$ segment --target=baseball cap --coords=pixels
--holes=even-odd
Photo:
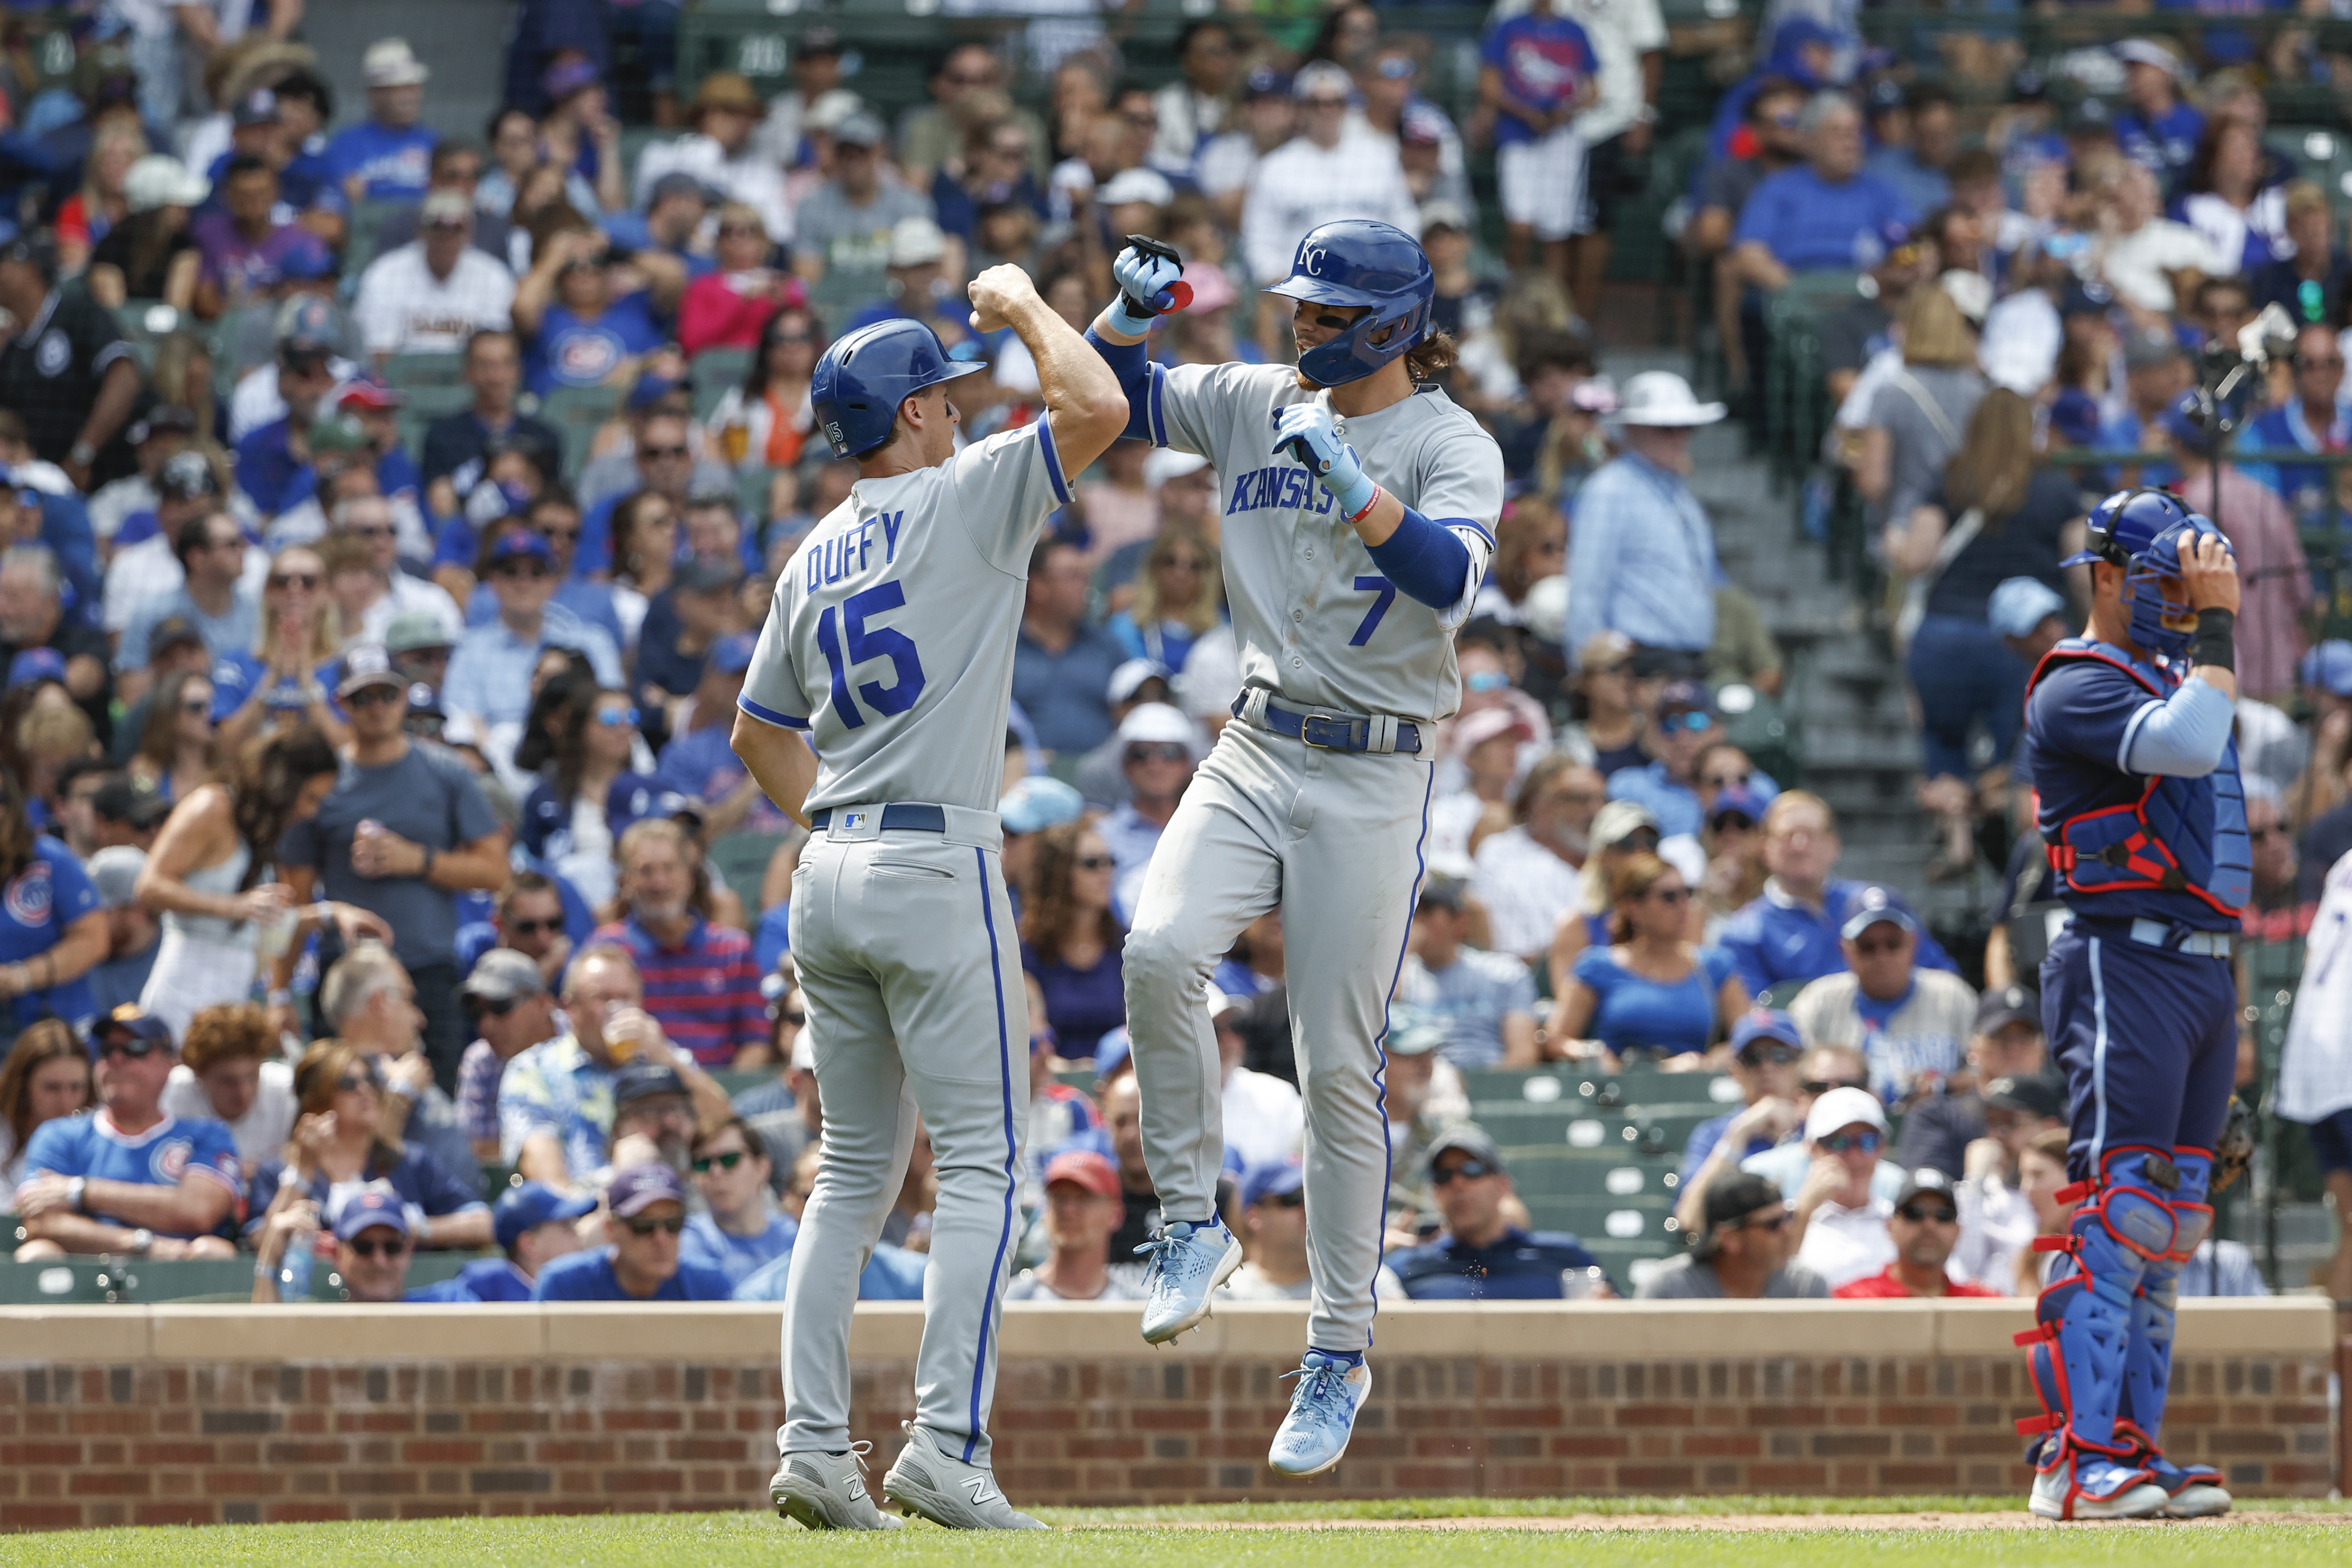
[[[1173,197],[1172,188],[1165,176],[1150,168],[1135,167],[1121,171],[1108,181],[1096,195],[1096,202],[1103,207],[1137,202],[1164,207]]]
[[[362,72],[366,86],[372,89],[419,85],[429,79],[429,70],[417,58],[408,43],[403,38],[395,37],[378,40],[368,47],[362,58]]]
[[[839,33],[831,26],[816,25],[807,28],[800,34],[799,51],[803,58],[813,56],[839,57],[843,51]]]
[[[527,557],[551,565],[553,558],[551,546],[542,534],[526,528],[507,527],[495,541],[485,564],[493,567],[506,561]]]
[[[1454,747],[1456,756],[1465,756],[1478,746],[1499,736],[1511,736],[1523,742],[1533,738],[1531,726],[1514,710],[1507,706],[1477,710],[1457,720],[1454,728]]]
[[[1471,226],[1468,215],[1458,204],[1442,199],[1434,199],[1422,204],[1418,213],[1420,234],[1424,242],[1433,231],[1442,227],[1466,234],[1470,232]]]
[[[607,1188],[608,1205],[614,1216],[630,1218],[656,1203],[667,1201],[685,1206],[686,1192],[679,1177],[667,1164],[656,1162],[625,1167],[614,1173]]]
[[[45,680],[54,680],[63,684],[66,678],[67,665],[64,655],[57,649],[46,647],[25,648],[13,657],[8,668],[5,688],[11,690],[26,684]]]
[[[278,268],[281,278],[294,281],[315,281],[336,278],[339,274],[340,265],[333,252],[321,241],[313,237],[306,237],[298,240],[279,260]]]
[[[721,556],[697,555],[677,568],[674,577],[677,586],[689,593],[731,592],[741,577],[741,568],[739,563]]]
[[[1288,1160],[1265,1163],[1251,1169],[1244,1175],[1242,1186],[1242,1200],[1244,1205],[1255,1205],[1270,1199],[1303,1191],[1303,1163],[1296,1157]]]
[[[336,1239],[348,1242],[367,1229],[381,1227],[394,1229],[404,1237],[412,1234],[404,1199],[388,1183],[378,1182],[370,1184],[347,1198],[335,1213],[332,1228]]]
[[[132,1038],[169,1047],[173,1043],[173,1031],[165,1020],[146,1012],[135,1002],[118,1005],[106,1015],[94,1020],[89,1027],[89,1038],[93,1045],[112,1035],[121,1033]]]
[[[1856,940],[1872,925],[1884,922],[1895,924],[1906,931],[1917,931],[1919,923],[1891,890],[1882,886],[1868,886],[1857,892],[1846,906],[1847,913],[1841,926],[1841,935],[1847,941]]]
[[[142,788],[127,774],[115,774],[100,785],[91,799],[92,813],[100,820],[128,825],[141,833],[158,826],[169,816],[173,805],[153,790]]]
[[[2166,433],[2192,453],[2202,455],[2210,453],[2212,443],[2212,435],[2204,417],[2199,393],[2183,393],[2159,416],[2159,423]]]
[[[1122,745],[1134,742],[1181,744],[1187,748],[1188,755],[1198,756],[1197,736],[1192,724],[1179,710],[1166,703],[1149,702],[1137,705],[1120,723],[1116,735]]]
[[[460,994],[495,1002],[514,1000],[544,993],[546,987],[536,963],[524,953],[509,948],[500,947],[484,951],[460,987]]]
[[[1270,65],[1261,65],[1252,69],[1245,79],[1244,94],[1244,99],[1289,96],[1292,79],[1287,74]]]
[[[1712,827],[1735,817],[1744,818],[1750,826],[1760,824],[1766,803],[1754,790],[1745,785],[1733,785],[1719,791],[1706,816],[1707,825]]]
[[[197,427],[196,417],[192,410],[178,405],[156,405],[126,430],[126,438],[133,445],[139,445],[156,436],[165,434],[194,434]]]
[[[674,197],[689,195],[708,205],[713,198],[711,189],[694,174],[681,170],[673,170],[656,180],[650,189],[647,205],[649,208]]]
[[[1703,683],[1692,679],[1678,679],[1665,683],[1661,689],[1655,700],[1655,711],[1662,716],[1690,712],[1713,713],[1712,699]]]
[[[1092,1150],[1071,1149],[1054,1155],[1046,1165],[1043,1185],[1049,1187],[1057,1182],[1070,1182],[1099,1196],[1114,1199],[1122,1198],[1120,1181],[1116,1168],[1105,1155]]]
[[[1987,991],[1980,999],[1970,1030],[1974,1035],[1990,1035],[2016,1023],[2029,1023],[2038,1029],[2042,1027],[2041,1012],[2033,994],[2021,986],[2013,985]]]
[[[1941,1196],[1957,1210],[1958,1199],[1951,1179],[1942,1171],[1931,1166],[1924,1166],[1912,1170],[1894,1203],[1898,1210],[1916,1198],[1925,1195]]]
[[[1444,143],[1449,128],[1443,113],[1431,105],[1416,100],[1409,101],[1400,117],[1400,138],[1404,142],[1423,145],[1438,145]],[[1431,205],[1450,206],[1454,204],[1432,203],[1423,205],[1421,210],[1422,227],[1424,234],[1430,226],[1430,209]],[[1469,227],[1465,221],[1451,226],[1465,231]]]
[[[1145,682],[1154,679],[1172,682],[1172,671],[1159,660],[1137,657],[1124,661],[1114,669],[1106,689],[1106,700],[1112,704],[1123,703],[1130,700]]]
[[[1085,810],[1083,796],[1074,786],[1047,775],[1029,775],[1017,780],[1000,801],[999,811],[1004,831],[1022,834],[1034,833],[1078,818]]]
[[[134,846],[114,846],[96,851],[86,863],[87,873],[102,908],[110,910],[128,907],[134,900],[136,882],[148,859],[145,851]]]
[[[1784,1198],[1777,1185],[1765,1176],[1734,1170],[1717,1178],[1706,1187],[1703,1200],[1703,1226],[1694,1242],[1694,1255],[1702,1261],[1718,1251],[1724,1229],[1759,1211],[1782,1205]]]
[[[1301,100],[1331,95],[1352,99],[1354,95],[1354,84],[1346,68],[1331,61],[1318,60],[1302,67],[1292,80],[1293,96]]]
[[[2167,330],[2157,328],[2132,333],[2125,342],[2124,354],[2127,373],[2168,365],[2182,356],[2183,352],[2179,342]]]
[[[406,677],[395,669],[387,652],[381,645],[362,644],[351,648],[343,655],[343,671],[337,686],[338,697],[347,697],[366,687],[383,684],[404,691],[407,684]]]
[[[337,407],[341,408],[359,408],[373,410],[394,410],[405,405],[408,401],[407,394],[372,375],[363,374],[346,384],[337,396]]]
[[[332,309],[327,301],[315,296],[306,295],[288,299],[274,322],[279,357],[283,362],[303,355],[330,353],[336,333]]]
[[[2172,75],[2179,74],[2181,63],[2173,53],[2154,41],[2145,38],[2130,38],[2114,45],[2113,52],[2117,59],[2126,64],[2140,64],[2153,66]]]
[[[409,611],[395,616],[386,627],[383,644],[388,652],[398,654],[425,648],[451,647],[453,642],[444,626],[429,611]]]
[[[2065,599],[2036,577],[2021,576],[2006,579],[1998,585],[1988,600],[1987,623],[1998,636],[2021,640],[2031,636],[2046,617],[2064,613]]]
[[[2062,387],[2049,406],[2049,428],[2053,438],[2069,445],[2087,447],[2095,445],[2102,421],[2097,401],[2081,387]]]
[[[419,209],[419,227],[462,226],[473,221],[472,201],[461,191],[449,188],[439,188],[428,192]]]
[[[368,432],[352,416],[339,414],[312,423],[308,433],[312,454],[348,454],[364,450],[369,443]]]
[[[947,247],[944,233],[933,219],[917,213],[901,218],[892,227],[887,264],[893,267],[914,267],[939,261],[945,258]]]
[[[509,1250],[522,1235],[550,1222],[576,1220],[593,1211],[597,1201],[590,1195],[570,1195],[542,1182],[520,1182],[503,1190],[493,1206],[494,1237],[499,1247]]]
[[[1826,1091],[1816,1098],[1808,1113],[1803,1132],[1807,1142],[1813,1142],[1835,1132],[1841,1128],[1856,1123],[1867,1125],[1885,1134],[1889,1128],[1879,1100],[1865,1089],[1843,1087]]]
[[[594,64],[583,56],[556,60],[549,65],[542,73],[541,89],[550,100],[558,101],[601,81],[601,74]]]
[[[1660,829],[1656,818],[1646,807],[1632,801],[1619,800],[1605,803],[1595,816],[1591,834],[1591,843],[1595,850],[1616,847],[1637,832],[1645,829],[1654,833]]]
[[[2352,641],[2329,638],[2308,651],[2300,661],[2299,675],[2302,685],[2341,698],[2352,698]]]
[[[636,1063],[622,1068],[614,1078],[613,1096],[615,1106],[658,1095],[672,1094],[683,1096],[688,1093],[683,1079],[673,1067],[649,1063]]]
[[[1989,1108],[2011,1110],[2042,1119],[2063,1119],[2066,1114],[2066,1099],[2061,1085],[2054,1079],[2042,1075],[2018,1075],[1991,1079],[1983,1089],[1983,1102]]]
[[[239,99],[233,114],[233,123],[237,127],[278,123],[281,117],[277,94],[268,88],[256,88]]]
[[[1499,1149],[1488,1133],[1473,1122],[1463,1121],[1442,1131],[1428,1147],[1423,1163],[1426,1168],[1434,1169],[1437,1160],[1447,1151],[1457,1151],[1484,1163],[1498,1172],[1506,1168]]]
[[[1758,1006],[1751,1008],[1738,1020],[1730,1033],[1730,1046],[1735,1054],[1745,1058],[1748,1046],[1759,1040],[1776,1041],[1800,1050],[1806,1045],[1801,1031],[1787,1010]]]
[[[1130,1058],[1131,1052],[1131,1037],[1128,1029],[1123,1026],[1107,1032],[1097,1042],[1093,1063],[1097,1079],[1107,1079]]]
[[[1434,909],[1458,913],[1465,908],[1466,889],[1458,878],[1433,874],[1423,882],[1416,901],[1416,910]]]
[[[832,135],[835,143],[868,148],[876,147],[886,140],[887,132],[881,121],[874,115],[861,109],[845,116],[833,129]]]
[[[729,674],[741,674],[749,669],[757,644],[756,637],[749,633],[736,633],[718,639],[709,649],[707,668]]]

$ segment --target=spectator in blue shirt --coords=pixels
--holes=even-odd
[[[1748,991],[1757,995],[1784,981],[1806,981],[1845,971],[1841,932],[1851,902],[1867,884],[1830,877],[1842,851],[1832,810],[1821,797],[1804,790],[1780,794],[1765,812],[1764,863],[1769,874],[1763,893],[1732,917],[1717,938],[1732,954]],[[1957,973],[1958,966],[1922,925],[1915,962],[1917,967]]]
[[[325,162],[352,205],[366,201],[421,201],[428,184],[430,153],[438,137],[420,123],[424,85],[430,74],[404,40],[394,37],[370,44],[362,58],[362,72],[367,87],[369,120],[335,134],[326,150]]]
[[[729,743],[737,700],[756,645],[754,635],[737,632],[713,643],[693,695],[688,730],[674,733],[663,750],[652,781],[657,792],[676,795],[679,804],[671,809],[699,809],[706,842],[740,831],[778,835],[789,829],[790,822],[751,779]]]
[[[624,684],[617,649],[606,633],[551,601],[556,585],[553,551],[545,536],[517,522],[500,522],[483,552],[479,574],[499,601],[499,617],[490,625],[467,628],[454,650],[442,696],[444,713],[470,715],[478,725],[519,724],[528,716],[532,690],[530,677],[541,653],[550,646],[577,649],[588,658],[601,687],[618,688]]]
[[[775,1209],[772,1191],[772,1165],[762,1139],[748,1121],[738,1115],[695,1136],[689,1152],[693,1184],[707,1204],[707,1212],[690,1216],[680,1242],[681,1259],[714,1269],[737,1287],[766,1263],[788,1255],[798,1234],[795,1221]]]
[[[570,1194],[541,1182],[520,1182],[507,1187],[493,1209],[494,1236],[503,1256],[469,1262],[456,1277],[407,1292],[406,1300],[415,1302],[466,1303],[529,1301],[538,1276],[551,1262],[582,1250],[576,1221],[596,1209],[593,1196]]]
[[[1907,89],[1885,79],[1870,94],[1871,129],[1880,146],[1864,161],[1864,172],[1896,193],[1915,212],[1927,213],[1950,202],[1953,185],[1944,170],[1956,151],[1953,102],[1950,91],[1934,83],[1916,84]]]
[[[1690,892],[1679,871],[1653,854],[1635,854],[1613,873],[1611,888],[1612,910],[1610,944],[1587,946],[1579,955],[1553,1015],[1554,1037],[1595,1040],[1620,1059],[1632,1048],[1654,1049],[1664,1057],[1697,1058],[1747,1008],[1749,999],[1728,952],[1691,942]]]
[[[1769,176],[1758,185],[1740,214],[1734,236],[1735,267],[1741,280],[1767,291],[1778,290],[1796,274],[1858,270],[1874,266],[1885,248],[1885,235],[1898,226],[1907,230],[1919,215],[1897,191],[1861,169],[1864,145],[1860,116],[1851,99],[1839,92],[1817,94],[1804,111],[1802,125],[1808,146],[1808,163]]]
[[[1528,1231],[1509,1223],[1503,1207],[1513,1188],[1498,1149],[1485,1131],[1465,1122],[1444,1132],[1432,1142],[1428,1156],[1431,1189],[1445,1221],[1444,1230],[1429,1243],[1388,1253],[1386,1260],[1412,1300],[1559,1300],[1564,1296],[1562,1271],[1597,1268],[1595,1261],[1573,1235]],[[1615,1295],[1603,1279],[1595,1295]]]
[[[687,282],[684,265],[664,251],[634,252],[629,262],[645,281],[624,291],[614,275],[619,261],[607,237],[594,229],[582,228],[554,234],[540,243],[531,270],[519,284],[512,307],[514,322],[529,346],[526,379],[530,390],[543,396],[558,389],[606,386],[633,382],[639,361],[669,340],[667,323]]]
[[[408,1267],[417,1244],[413,1210],[389,1184],[378,1181],[348,1191],[323,1219],[334,1245],[320,1258],[341,1281],[343,1300],[380,1304],[404,1300]],[[308,1268],[299,1276],[279,1270],[289,1243],[299,1236],[314,1235],[322,1226],[320,1205],[308,1202],[274,1211],[259,1243],[251,1300],[258,1305],[281,1301],[280,1282],[292,1286],[298,1299],[307,1299],[319,1274]]]
[[[1013,699],[1034,726],[1040,745],[1056,755],[1083,756],[1113,732],[1108,694],[1111,675],[1125,658],[1115,639],[1086,618],[1092,576],[1077,547],[1050,537],[1038,545],[1030,564],[1026,602],[1015,652]]]
[[[2301,524],[2317,523],[2331,502],[2334,469],[2281,459],[2294,453],[2340,454],[2352,446],[2352,423],[2339,400],[2345,376],[2345,360],[2335,329],[2329,325],[2312,323],[2299,329],[2294,358],[2294,396],[2259,414],[2241,437],[2239,454],[2251,458],[2258,453],[2273,461],[2243,464],[2244,470],[2278,492]]]
[[[2116,142],[2126,156],[2154,170],[2167,188],[2190,165],[2204,128],[2204,115],[2180,99],[2179,89],[2179,60],[2167,48],[2147,38],[2133,38],[2116,45],[2114,53],[2125,67],[2125,94],[2129,106],[2116,111],[2112,121]]]
[[[1697,836],[1705,826],[1699,765],[1705,754],[1723,740],[1706,688],[1696,679],[1676,679],[1663,685],[1656,700],[1649,743],[1657,755],[1645,767],[1619,769],[1606,782],[1611,799],[1632,801],[1650,812],[1662,837]],[[1747,788],[1768,802],[1779,795],[1778,784],[1748,764]],[[1731,747],[1732,757],[1744,763],[1745,756]]]
[[[1725,416],[1724,404],[1698,402],[1682,377],[1663,371],[1640,373],[1627,381],[1615,421],[1623,453],[1597,469],[1576,491],[1570,523],[1570,599],[1561,646],[1580,649],[1603,632],[1618,632],[1634,645],[1633,675],[1701,676],[1715,627],[1714,595],[1702,586],[1717,580],[1717,563],[1711,522],[1688,484],[1694,431]]]
[[[682,1259],[680,1237],[686,1220],[686,1193],[678,1175],[667,1165],[656,1163],[626,1166],[614,1173],[608,1186],[607,1246],[557,1259],[540,1273],[532,1290],[533,1300],[723,1300],[731,1297],[731,1282],[709,1266]]]
[[[1736,1168],[1742,1159],[1774,1147],[1801,1124],[1798,1064],[1805,1047],[1801,1030],[1786,1011],[1758,1006],[1743,1014],[1732,1030],[1730,1075],[1742,1089],[1744,1107],[1712,1117],[1692,1129],[1677,1175],[1677,1191],[1690,1192],[1711,1158],[1718,1158],[1717,1167]]]
[[[0,773],[0,881],[8,890],[0,903],[0,987],[7,996],[6,1031],[12,1036],[43,1016],[59,1016],[78,1027],[96,1011],[88,973],[109,955],[108,920],[82,862],[64,842],[35,829],[22,784],[8,773]]]
[[[100,1022],[92,1031],[98,1110],[44,1121],[32,1132],[24,1155],[25,1178],[12,1196],[26,1241],[14,1255],[21,1262],[92,1252],[169,1258],[234,1257],[233,1245],[218,1234],[236,1210],[239,1166],[232,1133],[223,1122],[176,1119],[162,1110],[163,1093],[177,1058],[168,1026],[128,1005]]]

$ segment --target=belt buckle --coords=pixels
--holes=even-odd
[[[1328,739],[1318,740],[1314,737],[1318,726],[1336,726],[1344,738],[1350,729],[1349,721],[1338,716],[1321,713],[1302,713],[1299,736],[1304,744],[1318,749],[1345,749],[1344,740],[1337,744]]]

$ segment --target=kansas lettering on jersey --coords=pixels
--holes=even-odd
[[[1471,566],[1462,598],[1441,612],[1401,594],[1379,569],[1328,492],[1301,465],[1271,450],[1276,411],[1322,395],[1299,387],[1290,367],[1227,364],[1152,369],[1145,408],[1152,444],[1206,457],[1224,483],[1221,556],[1244,681],[1298,708],[1433,721],[1454,712],[1461,694],[1452,635],[1466,617],[1491,555],[1505,481],[1499,447],[1470,415],[1433,387],[1370,415],[1342,419],[1342,433],[1370,477],[1405,505],[1457,534],[1470,550]]]
[[[1073,499],[1046,418],[972,445],[940,466],[856,483],[847,500],[816,525],[779,579],[739,704],[762,721],[806,731],[820,763],[808,809],[862,803],[919,802],[994,811],[1000,793],[1013,661],[1029,559],[1051,510]]]

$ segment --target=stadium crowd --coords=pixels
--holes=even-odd
[[[1094,19],[1050,17],[936,58],[925,101],[887,124],[826,27],[800,29],[781,93],[729,70],[678,81],[661,0],[625,8],[627,81],[594,5],[525,4],[499,108],[476,139],[430,131],[431,67],[399,37],[364,49],[364,104],[341,106],[285,2],[231,36],[212,6],[97,4],[68,87],[11,96],[18,218],[0,221],[0,978],[15,1042],[0,1066],[0,1165],[26,1262],[75,1253],[254,1259],[256,1300],[779,1299],[822,1125],[787,918],[800,832],[748,779],[726,737],[776,573],[856,476],[810,430],[809,374],[833,334],[905,316],[991,371],[957,387],[968,438],[1036,417],[1038,380],[1018,342],[970,330],[963,280],[1013,260],[1075,326],[1108,299],[1119,236],[1150,233],[1179,249],[1193,300],[1154,345],[1165,363],[1287,359],[1286,317],[1254,303],[1315,223],[1379,215],[1422,237],[1458,357],[1444,387],[1496,434],[1511,483],[1493,569],[1459,641],[1463,707],[1440,728],[1427,864],[1386,1043],[1394,1184],[1384,1297],[2029,1295],[2065,1217],[2065,1103],[2031,989],[2047,900],[2027,791],[2010,771],[2028,663],[2075,624],[2085,494],[2173,481],[2230,533],[2250,580],[2240,730],[2257,864],[2250,931],[2294,937],[2351,905],[2352,797],[2352,642],[2321,640],[2298,526],[2336,514],[2348,303],[2332,197],[2263,141],[2264,98],[2248,67],[2142,38],[2068,58],[2085,95],[2062,116],[2048,76],[1955,47],[1944,63],[2007,79],[2009,102],[1979,130],[1933,76],[1853,36],[1853,6],[1776,5],[1677,213],[1679,244],[1711,267],[1727,357],[1747,405],[1764,396],[1769,297],[1843,274],[1822,335],[1833,447],[1907,605],[1888,617],[1916,695],[1941,878],[2005,863],[1989,950],[1954,957],[1900,892],[1842,877],[1835,813],[1728,738],[1735,716],[1781,695],[1782,659],[1757,603],[1725,575],[1690,475],[1695,432],[1727,415],[1672,373],[1598,373],[1612,225],[1651,179],[1664,25],[1652,0],[1502,0],[1458,119],[1423,92],[1432,43],[1344,0],[1299,26],[1218,14],[1184,27],[1167,86],[1134,86]],[[1013,1299],[1135,1298],[1133,1247],[1157,1226],[1124,1026],[1120,947],[1145,864],[1240,684],[1218,568],[1218,523],[1267,479],[1122,442],[1086,479],[1030,564],[1002,808],[1033,1023],[1027,1230]],[[1547,1064],[1728,1075],[1738,1102],[1692,1132],[1672,1189],[1686,1254],[1632,1276],[1533,1221],[1464,1076]],[[1280,918],[1265,917],[1211,976],[1242,1296],[1308,1293]],[[2278,300],[2295,324],[2224,460],[2196,396],[2199,356]],[[932,1185],[920,1144],[860,1293],[919,1299]],[[2339,1105],[2307,1104],[2332,1193],[2352,1217],[2352,1131]],[[2265,1289],[2243,1246],[2219,1240],[2182,1277],[2190,1294]],[[2309,1079],[2352,1083],[2342,1028],[2298,1036]],[[1501,222],[1491,250],[1470,175],[1491,149]],[[410,1293],[423,1249],[484,1254]],[[619,102],[667,122],[626,160]]]

